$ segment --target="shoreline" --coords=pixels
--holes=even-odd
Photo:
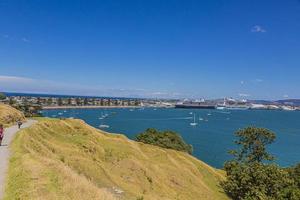
[[[46,106],[41,108],[43,109],[41,110],[49,110],[66,109],[91,109],[100,108],[98,109],[102,108],[104,109],[111,108],[140,108],[144,106]]]

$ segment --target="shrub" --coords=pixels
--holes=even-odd
[[[141,133],[136,136],[136,141],[142,142],[148,144],[150,144],[165,148],[172,149],[185,152],[192,154],[193,149],[191,145],[185,143],[185,142],[181,136],[175,132],[171,131],[159,131],[153,128],[148,128],[145,132]]]

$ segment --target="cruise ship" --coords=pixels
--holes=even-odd
[[[206,102],[205,100],[195,101],[189,101],[185,100],[185,101],[177,103],[175,106],[175,108],[184,108],[189,109],[187,108],[194,109],[214,109],[216,108],[216,104],[215,104],[211,102]]]

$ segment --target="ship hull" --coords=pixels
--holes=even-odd
[[[213,105],[199,105],[185,104],[181,104],[179,105],[175,105],[175,108],[179,108],[190,109],[213,109],[217,108]]]

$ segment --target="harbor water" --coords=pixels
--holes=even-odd
[[[237,147],[234,144],[234,132],[239,129],[249,126],[255,126],[267,128],[276,133],[277,137],[275,142],[269,147],[269,151],[277,158],[275,162],[282,166],[290,166],[300,162],[300,111],[253,110],[218,110],[200,109],[146,108],[138,108],[134,109],[126,108],[112,108],[110,109],[78,109],[56,110],[44,110],[43,115],[47,117],[72,117],[82,119],[91,125],[97,128],[102,127],[103,130],[113,133],[122,133],[132,140],[139,133],[143,132],[146,128],[156,128],[160,130],[172,130],[181,134],[185,141],[193,146],[194,150],[193,155],[199,159],[217,168],[221,168],[226,160],[232,157],[226,152]],[[194,122],[194,115],[197,126],[191,126],[190,122]]]

